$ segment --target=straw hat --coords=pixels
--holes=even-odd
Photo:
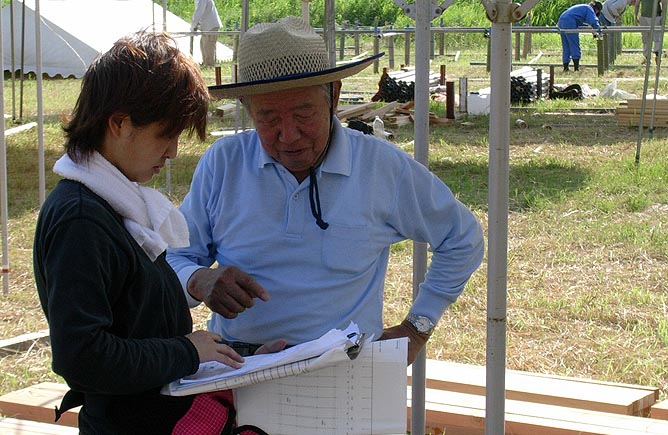
[[[382,53],[361,60],[336,67],[330,68],[329,58],[323,38],[299,17],[286,17],[274,23],[259,23],[245,32],[240,40],[238,54],[238,82],[233,84],[210,86],[209,91],[214,98],[235,98],[247,95],[259,94],[288,89],[329,83],[358,73],[384,54]]]

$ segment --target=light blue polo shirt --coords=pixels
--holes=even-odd
[[[410,156],[392,144],[344,127],[335,119],[332,143],[317,175],[323,218],[330,225],[325,231],[318,227],[310,210],[308,177],[300,185],[289,172],[264,151],[254,130],[219,139],[203,155],[194,173],[191,189],[181,207],[189,226],[191,244],[189,248],[169,250],[167,257],[184,287],[194,270],[214,264],[235,266],[249,274],[269,292],[270,301],[259,301],[234,319],[226,319],[215,313],[209,321],[209,329],[218,333],[225,339],[259,344],[280,338],[292,345],[317,338],[332,328],[346,328],[351,320],[359,324],[360,330],[379,337],[383,327],[383,292],[390,245],[406,239],[428,243],[433,254],[429,270],[411,312],[429,317],[436,323],[446,308],[457,299],[470,276],[481,263],[483,255],[483,236],[479,223],[469,210],[456,199],[446,185]],[[191,306],[198,305],[186,292]]]

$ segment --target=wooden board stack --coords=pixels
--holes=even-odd
[[[645,100],[645,109],[643,121],[643,126],[649,127],[652,119],[651,114],[654,109],[654,118],[653,125],[656,127],[668,127],[668,99],[661,98],[656,100],[650,99]],[[631,99],[620,103],[616,110],[615,114],[619,125],[632,127],[639,126],[642,109],[642,99]]]
[[[516,435],[605,435],[668,434],[668,401],[658,402],[659,390],[654,387],[607,382],[510,370],[506,370],[506,395],[505,410],[506,433]],[[426,399],[426,432],[432,434],[462,435],[483,434],[485,419],[485,389],[486,367],[445,361],[427,360]],[[8,418],[6,424],[25,421],[24,428],[32,427],[29,422],[53,422],[54,408],[68,389],[64,384],[46,382],[12,392],[0,397],[0,413]],[[51,423],[51,431],[42,433],[70,433],[55,431],[53,427],[76,427],[78,408],[66,412],[56,426]],[[411,409],[411,387],[407,389],[407,416],[410,421]],[[14,434],[35,433],[10,430],[0,424],[0,433]],[[407,373],[410,382],[411,370],[409,366]]]

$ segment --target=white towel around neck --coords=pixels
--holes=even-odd
[[[110,204],[112,208],[124,218],[124,226],[153,262],[168,247],[174,248],[187,247],[189,243],[189,234],[185,218],[166,196],[155,189],[140,185],[130,180],[98,152],[94,152],[87,163],[75,163],[66,153],[55,163],[53,171],[64,178],[80,182]]]

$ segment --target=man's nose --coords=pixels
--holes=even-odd
[[[286,143],[290,143],[295,141],[301,137],[301,132],[298,125],[295,120],[289,117],[287,117],[281,120],[279,135],[279,141]]]

